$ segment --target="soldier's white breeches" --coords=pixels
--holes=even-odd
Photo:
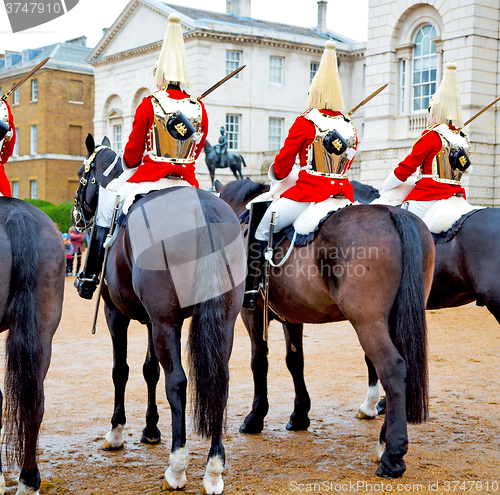
[[[432,200],[422,201],[410,200],[403,203],[402,207],[407,210],[422,218],[427,212],[438,200]]]
[[[272,213],[277,212],[276,223],[274,228],[274,232],[277,232],[293,223],[303,211],[307,209],[311,203],[309,202],[300,202],[288,199],[289,198],[281,198],[276,201],[268,208],[257,229],[255,236],[257,240],[263,241],[268,239]]]

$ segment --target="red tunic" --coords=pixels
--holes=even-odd
[[[334,196],[341,195],[353,202],[353,189],[348,179],[334,179],[324,176],[309,174],[305,169],[299,171],[298,178],[296,184],[285,191],[281,196],[295,201],[308,202],[320,202]],[[290,173],[295,163],[296,156],[299,156],[300,167],[305,167],[307,163],[307,148],[314,141],[316,134],[315,124],[303,116],[299,116],[291,127],[283,146],[274,160],[274,172],[277,179],[283,179]],[[325,115],[340,115],[340,113],[329,110],[319,110]]]
[[[153,124],[154,118],[154,111],[150,96],[143,99],[136,110],[132,130],[124,151],[124,158],[126,165],[130,168],[138,167],[137,171],[127,181],[132,182],[156,181],[168,175],[175,175],[181,177],[195,187],[199,187],[195,174],[195,167],[194,163],[188,164],[175,164],[162,161],[156,161],[149,155],[143,156],[147,146],[147,141],[148,133]],[[208,128],[208,119],[204,104],[200,102],[202,109],[202,120],[200,132],[203,133],[202,139],[196,147],[194,158],[196,160],[204,147]],[[167,90],[169,97],[179,100],[190,96],[183,91],[172,89]]]
[[[7,108],[8,114],[9,125],[12,130],[13,134],[10,140],[3,142],[2,150],[0,156],[0,193],[4,196],[12,197],[12,195],[10,183],[5,173],[5,169],[4,165],[7,163],[8,159],[12,156],[15,144],[16,138],[16,133],[15,129],[13,116],[10,108],[6,101],[5,103]]]
[[[421,174],[432,174],[432,163],[433,159],[442,147],[441,139],[438,133],[427,128],[422,134],[419,140],[416,141],[410,154],[395,167],[394,174],[399,180],[404,181],[420,167],[422,167]],[[429,177],[423,177],[417,181],[415,187],[405,199],[421,201],[447,199],[455,195],[461,195],[465,198],[465,190],[459,185],[449,184],[437,181]],[[455,130],[453,126],[449,126],[451,130]]]

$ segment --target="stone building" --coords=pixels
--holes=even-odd
[[[152,71],[164,38],[169,14],[175,12],[179,14],[184,35],[191,82],[189,93],[197,97],[237,67],[246,65],[245,69],[204,99],[210,123],[208,140],[212,145],[218,142],[221,127],[225,127],[229,140],[230,151],[241,153],[247,165],[243,175],[261,178],[282,144],[295,118],[306,109],[307,94],[311,79],[318,67],[326,40],[335,38],[340,66],[340,73],[347,107],[351,108],[364,98],[364,45],[329,31],[326,26],[326,0],[318,1],[318,24],[316,28],[306,28],[252,19],[250,15],[250,0],[227,0],[227,13],[220,13],[180,6],[153,0],[132,0],[108,30],[89,56],[88,61],[94,67],[95,85],[95,131],[98,142],[107,134],[116,150],[123,147],[131,130],[135,109],[144,96],[155,90]],[[210,187],[209,177],[202,153],[197,163],[197,174],[202,187]],[[216,176],[223,181],[233,179],[232,174],[227,170],[217,170]],[[362,122],[364,108],[356,113],[356,123]]]
[[[20,52],[7,52],[0,60],[0,94],[5,93],[44,58],[51,57],[47,63],[9,97],[8,101],[13,113],[17,135],[14,153],[6,165],[6,173],[11,183],[13,195],[22,199],[41,199],[57,204],[73,200],[78,184],[77,172],[86,154],[84,142],[86,134],[93,131],[94,87],[92,67],[85,61],[92,49],[85,46],[86,38],[79,38],[74,40]]]
[[[452,60],[456,61],[464,122],[500,95],[500,4],[497,0],[369,0],[369,32],[365,53],[366,75],[366,90],[368,94],[384,83],[389,83],[389,87],[365,107],[363,139],[360,148],[361,166],[357,178],[379,188],[391,169],[408,154],[413,143],[425,127],[429,99],[439,84],[446,63]],[[464,129],[472,145],[473,172],[462,180],[471,203],[491,206],[500,206],[500,113],[493,107]]]

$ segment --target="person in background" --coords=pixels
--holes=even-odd
[[[62,236],[64,241],[66,253],[66,276],[68,276],[72,275],[72,268],[74,253],[74,248],[70,238],[69,234],[64,233]]]
[[[82,255],[84,251],[84,247],[85,233],[77,231],[74,226],[71,226],[68,231],[72,243],[74,248],[74,259],[76,257],[75,275],[80,271]],[[74,264],[74,260],[73,258],[71,266],[70,275],[72,275],[72,269]]]
[[[0,99],[0,195],[10,197],[12,196],[10,183],[5,173],[5,165],[13,153],[16,140],[16,135],[13,116],[9,106],[6,101]]]

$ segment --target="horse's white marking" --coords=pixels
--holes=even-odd
[[[368,387],[367,396],[365,402],[361,405],[359,409],[360,417],[366,417],[373,418],[377,416],[377,411],[376,406],[380,400],[381,396],[380,387],[379,381],[375,386]]]
[[[5,491],[5,487],[6,487],[5,483],[5,479],[4,478],[3,473],[0,472],[0,495],[4,495]]]
[[[186,484],[186,471],[189,461],[189,455],[187,447],[182,447],[171,453],[169,459],[170,464],[164,474],[166,483],[170,489],[182,489]]]
[[[125,425],[119,425],[106,434],[102,447],[105,450],[114,450],[119,449],[123,447],[125,442],[123,436],[123,430]]]
[[[213,495],[219,495],[223,493],[224,483],[221,475],[224,469],[224,465],[221,457],[217,455],[217,456],[210,458],[207,464],[205,475],[203,480],[202,489],[202,494]]]
[[[377,445],[375,450],[376,454],[376,461],[380,461],[385,450],[385,442],[379,442]]]
[[[17,495],[39,495],[39,491],[38,490],[36,491],[26,486],[20,479],[18,483],[18,488],[16,494]]]

